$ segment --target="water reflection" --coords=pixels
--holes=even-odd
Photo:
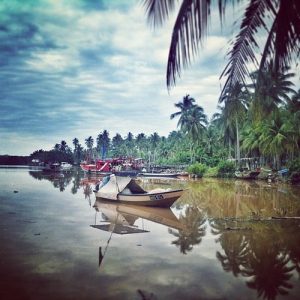
[[[180,221],[174,214],[171,209],[165,208],[148,207],[122,204],[117,204],[97,199],[94,204],[95,211],[101,213],[101,217],[99,221],[100,225],[96,225],[97,221],[95,216],[95,223],[92,227],[107,231],[113,232],[119,234],[125,234],[145,232],[149,232],[150,231],[138,227],[142,225],[137,224],[137,219],[149,220],[153,222],[157,223],[176,229],[180,230],[184,230],[185,224]]]
[[[205,212],[208,218],[220,218],[249,219],[265,219],[274,216],[300,216],[300,202],[297,200],[300,198],[299,189],[292,186],[284,185],[274,185],[270,186],[264,182],[232,181],[234,180],[203,180],[200,182],[188,182],[186,187],[190,189],[181,198],[180,203],[195,206]]]
[[[206,218],[202,211],[197,207],[188,206],[186,209],[184,214],[181,213],[179,219],[185,227],[178,231],[175,231],[169,228],[169,233],[173,234],[177,239],[171,242],[179,248],[181,253],[186,254],[192,250],[194,245],[200,244],[206,232],[206,228],[205,224]]]
[[[247,278],[246,283],[249,288],[257,290],[257,296],[266,299],[275,299],[279,295],[287,295],[293,287],[291,280],[297,271],[299,278],[300,248],[300,234],[298,230],[300,223],[294,220],[274,221],[269,221],[241,222],[224,220],[210,221],[212,235],[217,235],[217,242],[221,245],[223,252],[217,251],[216,256],[222,266],[224,271],[232,273],[236,277],[240,275]]]
[[[58,188],[61,192],[65,191],[66,187],[72,184],[72,186],[71,190],[72,194],[76,194],[78,191],[80,187],[80,182],[82,178],[83,174],[77,169],[75,169],[71,172],[48,172],[40,170],[33,170],[29,171],[29,175],[38,180],[46,180],[52,183],[54,188]]]
[[[150,179],[141,179],[141,185],[146,189],[151,189],[168,185],[173,188],[188,188],[187,192],[176,202],[172,210],[168,210],[157,208],[147,208],[132,206],[118,205],[96,201],[94,205],[96,216],[100,215],[100,220],[94,222],[92,227],[120,235],[130,235],[136,233],[144,233],[150,236],[148,228],[144,229],[142,220],[147,220],[167,226],[171,239],[171,243],[176,252],[187,256],[200,255],[204,245],[210,237],[216,242],[213,247],[216,264],[222,268],[224,274],[230,275],[237,283],[241,277],[248,290],[255,290],[259,299],[275,299],[281,296],[289,296],[299,289],[300,267],[300,220],[275,220],[271,217],[291,217],[300,216],[300,192],[299,188],[286,185],[269,185],[264,182],[205,179],[197,181],[190,181]],[[65,192],[67,186],[71,187],[71,193],[76,194],[80,190],[91,207],[95,199],[92,191],[95,184],[102,177],[86,176],[79,172],[58,176],[54,174],[40,174],[36,172],[30,172],[31,176],[38,180],[49,180],[55,188]],[[101,264],[107,248],[99,248],[99,264]]]
[[[182,222],[182,220],[177,218],[174,214],[171,209],[167,208],[148,207],[131,205],[117,204],[97,199],[94,204],[94,207],[96,211],[95,222],[91,227],[105,231],[111,232],[107,242],[105,248],[99,247],[99,267],[100,267],[108,248],[113,233],[121,235],[124,235],[140,233],[146,233],[151,232],[144,228],[144,224],[143,220],[148,220],[168,227],[174,235],[179,233],[173,229],[175,229],[181,232],[186,232],[186,224]],[[100,220],[97,221],[97,213],[101,213]],[[138,224],[138,219],[142,219],[142,223]]]

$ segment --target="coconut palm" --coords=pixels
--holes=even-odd
[[[228,145],[228,158],[232,158],[231,151],[232,153],[232,145],[234,144],[235,138],[235,131],[230,121],[226,119],[227,117],[224,106],[218,106],[219,111],[221,112],[215,113],[212,117],[212,124],[216,125],[216,127],[220,128],[223,132],[224,141],[224,145]]]
[[[236,37],[232,48],[229,52],[229,61],[221,76],[227,77],[222,94],[238,82],[245,82],[245,77],[249,74],[247,64],[251,63],[259,67],[259,71],[263,71],[270,60],[272,59],[276,70],[281,70],[285,67],[290,64],[294,55],[299,56],[300,32],[300,1],[296,0],[249,0],[241,23],[239,32]],[[181,70],[189,65],[192,59],[199,51],[199,47],[203,42],[208,32],[208,22],[210,17],[212,5],[218,3],[221,24],[226,11],[225,10],[226,4],[229,2],[235,3],[239,0],[220,0],[216,1],[206,0],[181,0],[178,12],[172,33],[167,66],[166,79],[168,88],[176,83],[176,77],[180,76]],[[149,22],[155,26],[161,25],[168,19],[170,12],[176,9],[175,1],[167,0],[144,0]],[[266,38],[262,50],[260,61],[255,52],[258,47],[257,36],[261,30],[267,31]]]
[[[189,137],[190,141],[190,151],[191,163],[193,160],[193,156],[194,148],[198,141],[201,137],[206,128],[207,123],[207,117],[204,112],[203,108],[194,103],[195,99],[190,97],[190,95],[186,95],[181,102],[176,103],[174,107],[180,108],[180,111],[171,114],[170,118],[172,119],[179,116],[179,119],[176,127],[180,127],[181,131]]]
[[[67,143],[66,141],[62,140],[60,146],[60,151],[65,152],[66,152],[68,148]]]
[[[190,142],[191,164],[193,161],[195,147],[203,136],[203,132],[204,133],[206,129],[206,125],[208,124],[207,120],[207,116],[206,116],[202,107],[198,106],[195,106],[190,109],[189,110],[184,112],[181,116],[179,122],[178,122],[182,132],[187,135],[190,141]]]
[[[110,142],[108,130],[104,130],[102,134],[101,132],[97,137],[97,146],[96,148],[98,152],[102,151],[101,152],[102,159],[104,159],[108,150]]]
[[[93,140],[92,136],[89,136],[89,137],[85,139],[85,143],[88,149],[89,155],[88,153],[88,158],[86,159],[91,160],[93,156],[92,154],[92,150],[94,142],[94,138]]]
[[[160,141],[160,137],[157,132],[155,132],[149,137],[149,141],[153,152],[153,163],[155,163],[156,157],[156,153],[157,147]]]
[[[253,115],[255,120],[261,120],[269,116],[274,111],[278,112],[278,108],[287,102],[291,101],[291,96],[295,95],[296,91],[292,88],[294,84],[290,79],[296,75],[293,73],[289,72],[289,68],[284,68],[283,72],[279,72],[274,70],[273,61],[268,65],[268,69],[260,73],[257,71],[251,74],[251,77],[254,83],[247,86],[250,88],[255,88],[254,100],[252,104]]]
[[[240,163],[240,128],[241,124],[245,119],[246,114],[249,103],[249,95],[248,91],[244,88],[242,84],[236,83],[234,87],[228,88],[228,92],[223,94],[219,101],[224,103],[224,108],[223,113],[225,121],[226,119],[227,126],[235,128],[236,134],[235,136],[236,140],[236,158],[239,165]]]
[[[182,102],[179,101],[179,102],[175,104],[175,108],[176,107],[180,109],[181,110],[170,115],[170,119],[173,119],[178,116],[181,117],[183,115],[188,111],[195,106],[195,99],[191,97],[187,94],[188,95],[184,96]],[[179,119],[177,126],[179,126],[180,120],[180,118]]]
[[[259,146],[263,154],[270,157],[274,159],[275,165],[279,170],[280,166],[280,161],[281,163],[280,157],[288,151],[293,152],[296,147],[297,149],[297,142],[294,137],[295,131],[294,133],[293,127],[288,126],[291,123],[284,123],[281,117],[274,113],[273,118],[269,120],[262,122],[261,134],[259,138]]]
[[[123,145],[124,141],[122,137],[119,133],[115,133],[117,134],[112,138],[112,145],[113,155],[118,156],[118,155],[122,155],[123,153],[122,154],[122,149],[121,149]]]

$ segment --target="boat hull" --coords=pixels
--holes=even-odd
[[[151,177],[168,178],[176,178],[181,174],[177,173],[149,173],[141,172],[143,173],[138,173],[137,176],[144,177]]]
[[[127,195],[123,194],[119,194],[117,198],[117,200],[112,198],[108,198],[107,195],[103,195],[100,191],[95,193],[97,199],[108,201],[111,201],[115,203],[117,202],[130,205],[136,205],[156,207],[171,207],[176,200],[183,194],[183,190],[174,190],[172,191],[156,193],[134,194]]]

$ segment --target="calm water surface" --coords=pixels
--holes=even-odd
[[[279,220],[271,217],[300,216],[300,188],[283,185],[269,185],[263,182],[205,179],[199,181],[144,179],[139,182],[144,188],[189,188],[171,210],[159,209],[136,209],[96,201],[92,191],[96,178],[87,178],[77,172],[67,175],[49,174],[23,169],[0,169],[0,299],[300,299],[300,220],[291,219]]]

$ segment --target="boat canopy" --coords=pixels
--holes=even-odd
[[[104,182],[108,179],[108,182],[103,185],[103,186],[99,188],[99,192],[101,192],[101,197],[105,198],[106,197],[108,198],[117,200],[118,198],[118,194],[122,193],[123,194],[143,194],[147,192],[137,184],[132,178],[128,177],[115,176],[113,173],[109,178],[104,178],[103,180]]]

